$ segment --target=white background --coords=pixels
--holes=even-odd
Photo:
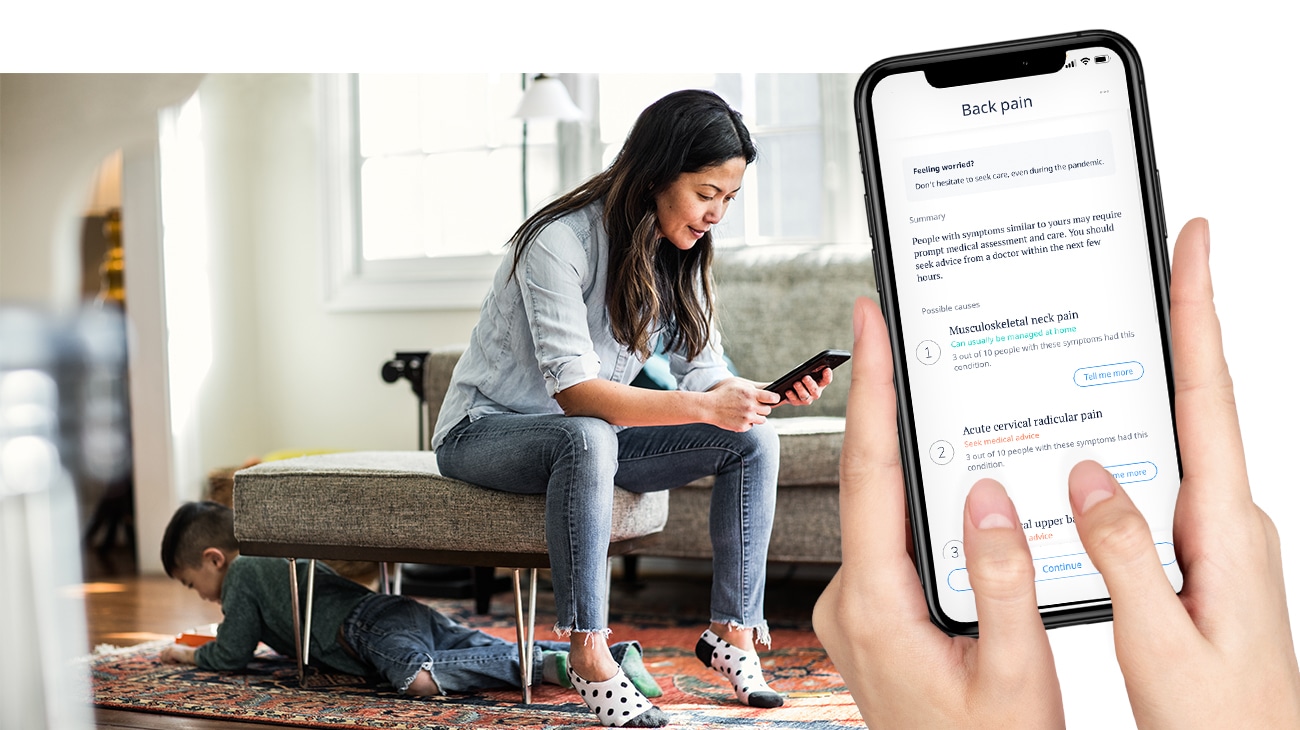
[[[1136,2],[856,2],[839,4],[663,3],[368,3],[361,17],[343,14],[345,6],[240,1],[217,4],[158,2],[91,8],[61,3],[9,5],[0,32],[0,69],[7,71],[436,71],[551,69],[555,71],[661,71],[859,72],[878,59],[897,54],[1093,28],[1111,29],[1132,40],[1143,60],[1172,248],[1177,229],[1191,216],[1209,217],[1213,236],[1212,265],[1256,502],[1279,524],[1292,607],[1300,606],[1300,527],[1294,523],[1297,446],[1294,344],[1298,259],[1294,223],[1300,166],[1293,103],[1297,86],[1292,24],[1277,15],[1283,5],[1250,1],[1201,6],[1190,4],[1160,9]],[[1112,654],[1110,624],[1057,630],[1051,633],[1069,721],[1073,727],[1132,727],[1124,687]]]

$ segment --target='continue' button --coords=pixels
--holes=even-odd
[[[1144,369],[1140,362],[1133,361],[1118,363],[1085,367],[1077,369],[1074,374],[1074,382],[1080,387],[1090,387],[1140,379],[1144,374]]]
[[[1035,581],[1038,582],[1094,575],[1099,573],[1085,551],[1058,556],[1034,559]],[[964,567],[950,571],[947,577],[947,582],[950,589],[958,592],[971,591],[968,571]],[[1155,543],[1156,550],[1162,565],[1167,566],[1174,562],[1175,558],[1172,544],[1168,542]]]

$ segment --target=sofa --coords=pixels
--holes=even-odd
[[[852,307],[857,296],[876,296],[869,244],[755,247],[718,250],[714,264],[718,318],[725,351],[739,375],[766,383],[825,348],[852,350]],[[832,564],[840,562],[840,526],[838,512],[838,470],[852,360],[836,369],[834,382],[817,403],[803,407],[782,406],[774,411],[772,421],[780,436],[781,451],[776,515],[769,552],[770,562]],[[652,557],[711,559],[712,553],[707,524],[711,479],[703,479],[670,492],[668,518],[663,531],[643,541],[635,553]],[[429,426],[434,423],[463,346],[431,351],[423,376]]]

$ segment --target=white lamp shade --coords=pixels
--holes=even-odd
[[[576,120],[584,117],[583,113],[572,101],[567,90],[561,81],[543,74],[536,77],[526,91],[513,117],[526,120],[541,119]]]

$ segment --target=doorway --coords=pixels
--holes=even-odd
[[[87,580],[136,573],[135,489],[131,455],[131,432],[128,347],[126,323],[126,259],[124,254],[122,220],[122,153],[119,149],[105,158],[98,167],[90,187],[81,222],[81,319],[95,320],[93,348],[100,356],[87,359],[78,397],[86,405],[79,410],[79,439],[67,456],[76,487],[80,519],[79,528],[83,549],[83,570]]]

